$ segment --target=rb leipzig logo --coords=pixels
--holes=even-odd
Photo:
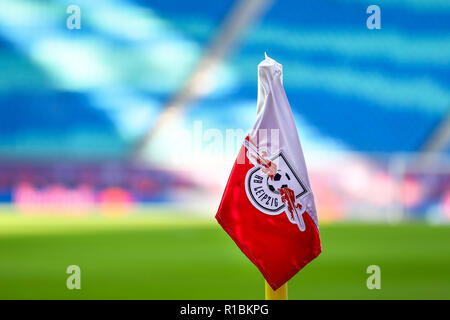
[[[247,150],[247,157],[255,166],[247,172],[245,183],[245,188],[249,201],[260,211],[269,215],[278,215],[285,212],[290,222],[297,225],[300,231],[305,231],[305,224],[302,216],[305,211],[305,207],[298,202],[308,191],[305,185],[299,178],[289,163],[286,156],[281,151],[277,154],[270,157],[267,151],[259,148],[249,138],[244,141],[244,145]]]

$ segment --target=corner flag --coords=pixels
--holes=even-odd
[[[258,92],[256,121],[252,129],[245,139],[234,165],[224,192],[216,218],[219,223],[246,256],[256,265],[272,288],[277,290],[307,264],[320,254],[321,246],[316,209],[302,150],[292,112],[283,87],[282,72],[282,65],[267,56],[258,66]]]

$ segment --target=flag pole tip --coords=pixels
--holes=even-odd
[[[268,58],[266,50],[264,53],[266,60]]]

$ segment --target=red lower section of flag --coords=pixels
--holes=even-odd
[[[314,222],[306,212],[303,215],[305,230],[300,232],[298,225],[291,223],[284,212],[277,215],[271,215],[261,212],[249,201],[245,189],[245,178],[248,171],[255,166],[246,158],[246,150],[243,146],[237,159],[246,159],[245,163],[241,164],[236,162],[230,175],[216,218],[219,223],[242,251],[258,268],[272,288],[276,290],[292,277],[307,264],[321,253],[321,244],[318,230]]]

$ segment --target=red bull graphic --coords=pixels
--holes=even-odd
[[[300,203],[296,203],[295,198],[295,194],[293,190],[289,188],[285,187],[286,188],[280,188],[279,190],[281,194],[281,198],[283,202],[287,205],[286,213],[290,221],[298,225],[300,231],[305,231],[305,224],[302,215],[305,211]]]
[[[275,163],[271,161],[267,158],[268,154],[266,150],[260,150],[252,140],[249,136],[248,139],[244,139],[244,144],[248,152],[248,159],[256,166],[260,165],[262,168],[262,172],[267,175],[272,179],[277,172],[277,167]]]
[[[268,151],[263,148],[259,148],[250,138],[244,140],[244,145],[247,151],[247,157],[254,166],[247,174],[246,179],[246,189],[247,195],[251,203],[260,211],[266,214],[275,215],[285,212],[290,222],[297,225],[300,231],[305,231],[305,225],[302,214],[305,213],[305,209],[298,200],[308,193],[306,186],[299,178],[287,160],[286,156],[281,152],[271,158],[270,159]]]

